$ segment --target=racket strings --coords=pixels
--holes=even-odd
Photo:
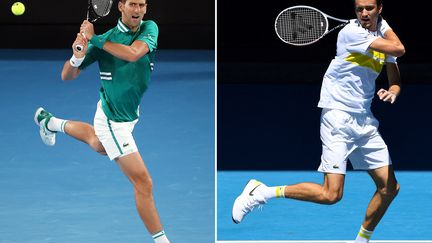
[[[91,6],[89,6],[89,18],[91,21],[92,22],[96,21],[98,18],[103,17],[109,14],[112,4],[112,0],[91,0],[90,3]]]
[[[295,8],[288,9],[281,13],[278,18],[276,22],[276,30],[280,38],[289,43],[298,45],[307,44],[313,42],[322,37],[325,33],[327,29],[327,22],[325,17],[319,12],[315,10],[303,7],[299,7]]]

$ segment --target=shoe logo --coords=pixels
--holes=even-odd
[[[256,186],[249,192],[249,193],[250,196],[254,196],[253,191],[254,193],[254,190],[258,187],[262,185],[260,184]]]
[[[129,146],[129,143],[123,143],[123,147],[125,147]]]

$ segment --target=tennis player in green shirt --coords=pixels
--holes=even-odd
[[[101,87],[99,92],[100,100],[97,105],[93,126],[87,123],[56,118],[50,113],[42,108],[37,109],[34,119],[40,128],[40,134],[44,143],[51,146],[55,144],[55,137],[57,132],[63,132],[87,144],[97,152],[108,156],[111,160],[115,160],[134,187],[136,205],[140,216],[146,227],[156,243],[169,243],[162,226],[153,198],[152,189],[152,179],[137,148],[132,133],[139,116],[139,105],[142,97],[147,88],[153,66],[154,54],[157,48],[158,28],[155,22],[143,19],[147,9],[146,0],[120,0],[118,6],[121,16],[116,26],[102,35],[96,35],[92,24],[86,19],[82,24],[72,47],[73,55],[70,60],[65,62],[61,75],[63,80],[72,80],[78,77],[81,71],[96,61],[100,70]],[[80,52],[75,48],[78,44],[84,47]]]

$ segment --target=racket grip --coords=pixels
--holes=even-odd
[[[79,44],[75,46],[75,49],[80,52],[83,50],[83,46]],[[84,33],[81,33],[81,35],[85,38],[86,38]]]

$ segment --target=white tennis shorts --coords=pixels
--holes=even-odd
[[[96,113],[94,119],[94,127],[96,135],[104,147],[108,157],[112,160],[132,153],[138,151],[135,141],[132,135],[132,132],[136,123],[138,122],[138,119],[130,122],[115,122],[107,118],[103,111],[101,105],[101,101],[98,101]]]
[[[370,170],[386,166],[391,164],[391,159],[389,155],[388,149],[378,130],[379,123],[375,117],[370,113],[365,114],[351,113],[344,111],[332,109],[323,109],[321,116],[320,133],[322,144],[322,150],[321,163],[317,171],[327,173],[346,174],[347,160],[349,159],[352,165],[355,170]]]

